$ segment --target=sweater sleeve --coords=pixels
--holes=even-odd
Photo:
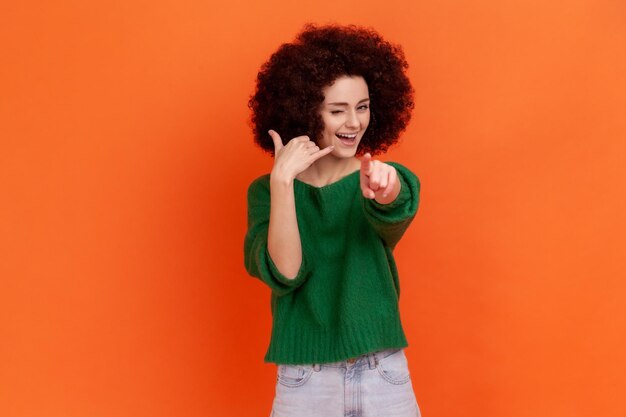
[[[407,168],[398,163],[392,162],[387,162],[396,169],[401,186],[401,191],[395,200],[388,204],[380,204],[376,200],[363,198],[364,213],[368,221],[388,247],[393,250],[416,215],[419,203],[420,183],[419,178]]]
[[[244,261],[246,270],[250,275],[258,278],[265,283],[279,296],[289,293],[304,283],[309,274],[304,249],[302,253],[302,262],[299,270],[295,278],[289,279],[282,274],[274,263],[268,251],[268,234],[270,211],[270,193],[268,175],[253,181],[248,190],[248,228],[244,242]]]

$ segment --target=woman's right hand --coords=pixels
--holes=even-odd
[[[271,174],[273,178],[283,181],[290,182],[299,174],[308,168],[317,160],[333,151],[334,146],[329,146],[321,150],[308,136],[302,136],[296,137],[291,140],[284,146],[280,136],[275,130],[269,130],[269,134],[274,142],[274,165]]]

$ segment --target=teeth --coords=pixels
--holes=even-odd
[[[338,137],[349,139],[355,139],[357,135],[358,134],[353,134],[349,135],[345,134],[337,134]]]

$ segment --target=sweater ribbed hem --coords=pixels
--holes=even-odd
[[[328,363],[340,361],[388,348],[406,348],[408,344],[398,316],[388,318],[372,320],[362,323],[341,326],[333,331],[323,330],[312,331],[308,329],[274,329],[271,341],[264,359],[264,362],[282,364],[303,364]]]

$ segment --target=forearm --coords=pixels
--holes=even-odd
[[[271,203],[270,206],[270,217],[268,229],[268,251],[274,263],[280,272],[286,277],[291,279],[296,277],[302,262],[302,249],[296,214],[293,180],[284,180],[271,177],[270,182]]]
[[[388,202],[384,200],[374,199],[363,199],[364,209],[364,213],[368,221],[387,245],[389,248],[393,249],[400,239],[412,221],[417,211],[419,203],[420,184],[419,180],[415,174],[405,167],[396,163],[390,163],[396,168],[398,183],[398,194],[391,192],[388,197],[394,197],[393,200]]]

